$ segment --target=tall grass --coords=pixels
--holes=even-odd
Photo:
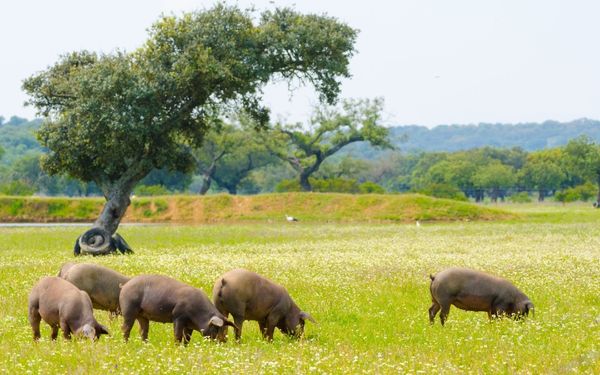
[[[82,228],[0,228],[0,368],[7,373],[218,373],[466,373],[531,373],[600,372],[600,241],[597,235],[597,223],[470,223],[407,225],[349,224],[308,224],[304,222],[238,225],[122,227],[120,231],[135,249],[136,255],[78,259],[82,261],[100,263],[126,274],[157,273],[169,275],[209,292],[215,280],[227,270],[237,267],[252,269],[286,286],[296,303],[315,317],[319,324],[307,324],[305,337],[297,342],[277,332],[273,344],[262,341],[256,322],[245,323],[242,344],[206,342],[195,332],[188,347],[174,345],[172,325],[151,323],[148,343],[143,344],[137,336],[137,325],[128,344],[124,344],[120,330],[121,318],[110,321],[106,312],[96,311],[97,320],[109,327],[112,335],[96,342],[49,340],[49,327],[42,325],[43,340],[34,344],[27,318],[27,294],[41,276],[57,274],[61,263],[72,260],[72,244]],[[508,319],[489,322],[485,313],[466,312],[452,307],[446,326],[428,324],[427,310],[430,304],[428,274],[456,265],[484,270],[511,279],[536,305],[536,316],[519,323]]]

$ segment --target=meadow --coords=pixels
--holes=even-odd
[[[49,327],[42,323],[42,340],[34,344],[27,318],[27,294],[41,276],[57,274],[62,262],[72,261],[73,241],[83,228],[0,228],[0,371],[7,373],[157,373],[355,373],[600,373],[600,239],[598,232],[600,212],[579,206],[554,206],[536,213],[533,205],[516,210],[527,217],[511,221],[406,224],[306,223],[247,223],[194,226],[168,225],[122,226],[120,231],[136,251],[135,255],[76,259],[80,261],[99,263],[129,275],[145,273],[164,273],[202,289],[210,295],[214,281],[226,271],[239,266],[258,272],[284,285],[300,307],[312,314],[319,324],[307,323],[305,335],[299,342],[277,332],[272,344],[262,340],[256,322],[246,322],[242,342],[213,343],[202,339],[196,331],[188,347],[174,345],[172,324],[151,323],[148,343],[140,342],[137,324],[128,343],[124,343],[120,330],[121,318],[110,320],[107,312],[95,311],[96,318],[112,331],[97,342],[49,340]],[[489,322],[485,313],[466,312],[452,307],[446,326],[429,324],[427,310],[430,306],[429,275],[449,266],[467,266],[508,278],[535,302],[535,316],[522,321],[505,319]]]

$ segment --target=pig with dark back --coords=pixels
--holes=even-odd
[[[108,311],[115,315],[120,314],[119,300],[119,296],[121,288],[125,283],[129,281],[129,277],[121,274],[111,269],[96,264],[78,263],[73,263],[69,262],[64,264],[59,272],[59,276],[73,284],[80,289],[88,293],[91,299],[94,308]]]
[[[478,271],[462,268],[450,268],[430,276],[431,280],[430,290],[433,302],[429,310],[429,317],[432,324],[437,313],[441,310],[440,315],[441,324],[445,325],[451,304],[466,311],[486,311],[490,319],[495,316],[508,315],[516,318],[526,316],[531,310],[533,314],[534,305],[528,297],[507,280]]]
[[[244,269],[236,269],[226,273],[218,279],[213,288],[213,300],[218,310],[225,316],[232,315],[236,326],[235,331],[236,339],[240,340],[244,320],[253,320],[258,321],[261,332],[266,339],[272,340],[275,327],[279,328],[283,333],[297,337],[302,335],[306,319],[316,324],[314,319],[307,313],[300,310],[288,293],[285,288],[258,274]]]
[[[142,340],[147,340],[150,321],[174,324],[175,341],[188,343],[194,330],[201,332],[204,336],[214,339],[222,340],[228,325],[236,327],[219,312],[203,291],[168,277],[159,275],[140,275],[133,278],[122,287],[119,299],[121,310],[124,320],[122,327],[124,337],[127,341],[134,322],[137,318],[140,325]]]
[[[58,328],[62,329],[64,338],[71,339],[71,333],[93,339],[97,339],[103,334],[108,334],[107,328],[97,322],[93,315],[92,303],[86,292],[80,290],[72,284],[58,277],[43,277],[34,287],[29,295],[28,318],[32,327],[34,340],[38,340],[40,336],[40,323],[42,319],[52,327],[51,339],[55,340],[58,334]]]

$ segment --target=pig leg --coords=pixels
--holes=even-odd
[[[63,336],[66,340],[70,340],[71,338],[71,331],[69,326],[67,322],[63,321],[61,321],[60,324],[60,328],[61,328],[63,332]]]
[[[264,338],[264,336],[266,332],[266,318],[265,320],[259,321],[258,322],[261,334],[262,334]]]
[[[41,336],[40,331],[40,327],[41,317],[38,310],[37,306],[30,306],[29,309],[29,320],[32,328],[33,334],[33,339],[37,341],[38,340],[39,340]]]
[[[238,315],[232,315],[234,320],[234,322],[237,327],[238,328],[234,328],[236,339],[238,341],[242,340],[241,339],[243,322],[244,322],[244,316]]]
[[[440,303],[441,309],[440,315],[440,319],[442,326],[444,325],[447,319],[449,313],[450,305],[449,303]]]
[[[175,341],[179,343],[181,343],[183,340],[184,333],[184,329],[186,325],[183,319],[176,319],[174,322],[174,331]]]
[[[193,331],[193,329],[189,328],[184,328],[183,333],[183,338],[185,343],[189,343],[190,342]]]
[[[433,303],[429,309],[429,316],[430,324],[434,324],[434,319],[441,307],[440,306],[435,300],[432,300]]]
[[[133,326],[135,320],[135,316],[130,316],[130,314],[124,314],[123,316],[124,320],[121,328],[123,333],[124,339],[127,342],[129,338],[131,330]],[[141,328],[141,324],[140,322],[140,326]]]
[[[52,330],[51,334],[51,338],[52,340],[56,340],[57,336],[58,336],[58,332],[59,326],[55,324],[51,326]]]
[[[149,329],[149,320],[143,317],[139,316],[137,319],[138,322],[140,327],[140,334],[143,341],[147,341]]]
[[[278,319],[279,318],[276,318],[274,314],[271,314],[267,317],[266,322],[266,328],[264,331],[263,335],[268,341],[272,341],[273,340],[274,330],[277,325]]]
[[[240,341],[242,332],[242,326],[245,319],[245,315],[246,307],[245,303],[233,300],[228,302],[227,309],[222,309],[224,310],[220,312],[226,317],[228,317],[229,313],[232,315],[235,325],[239,328],[234,328],[235,333],[237,341]]]

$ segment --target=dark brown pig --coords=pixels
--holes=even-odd
[[[114,314],[120,314],[119,300],[119,296],[122,284],[123,286],[130,278],[111,269],[96,264],[78,263],[65,263],[61,268],[59,276],[73,284],[81,290],[87,292],[91,299],[94,308],[108,311]]]
[[[141,275],[133,278],[122,287],[119,300],[124,322],[122,328],[125,340],[128,340],[133,323],[137,319],[140,325],[142,339],[147,340],[150,321],[174,324],[175,341],[188,343],[194,330],[201,332],[204,336],[214,339],[223,339],[228,325],[235,326],[232,322],[228,321],[216,308],[203,291],[168,277],[159,275]]]
[[[240,339],[244,320],[256,320],[265,339],[272,340],[275,327],[279,328],[285,334],[298,337],[302,335],[304,328],[305,320],[315,321],[308,313],[301,311],[289,295],[285,288],[253,272],[243,269],[236,269],[226,273],[218,279],[213,288],[213,300],[218,310],[226,317],[231,313],[237,328],[235,328],[236,340]]]
[[[38,340],[40,336],[40,323],[42,318],[52,329],[51,337],[54,341],[58,334],[58,327],[62,329],[64,338],[70,339],[72,333],[94,339],[99,338],[101,334],[108,334],[107,328],[97,322],[93,315],[92,303],[86,292],[80,290],[72,284],[58,277],[43,277],[34,287],[29,296],[29,304],[28,313],[29,321],[32,327],[34,340]]]
[[[534,306],[530,299],[507,280],[478,271],[461,268],[450,268],[440,272],[434,276],[430,276],[431,280],[430,290],[433,303],[429,310],[429,317],[432,324],[437,313],[441,310],[440,315],[441,325],[445,324],[451,304],[461,309],[469,311],[486,311],[490,319],[495,316],[506,315],[517,317],[526,316],[531,310],[533,314]]]

